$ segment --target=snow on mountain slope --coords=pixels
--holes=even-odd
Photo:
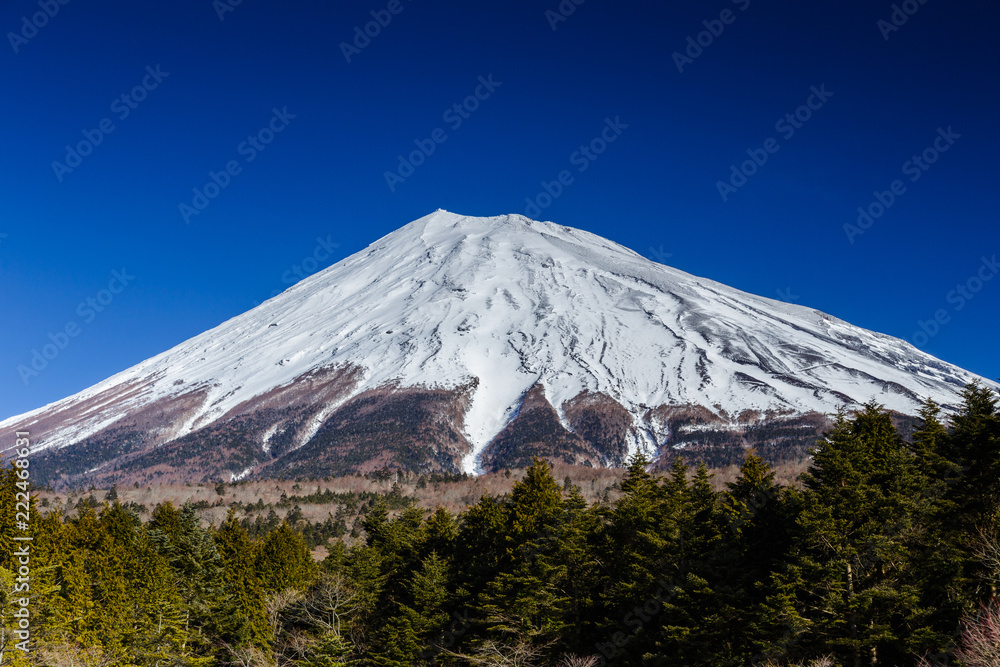
[[[0,428],[42,428],[40,448],[69,447],[162,401],[185,399],[183,418],[158,427],[159,442],[170,442],[217,422],[242,404],[321,369],[348,367],[359,370],[347,395],[329,399],[297,446],[305,445],[340,404],[365,392],[388,387],[456,388],[475,383],[460,429],[472,447],[462,458],[462,468],[473,472],[484,449],[512,418],[527,391],[538,384],[565,426],[564,404],[585,392],[607,395],[634,415],[635,429],[630,448],[658,444],[645,411],[656,406],[702,406],[730,421],[742,414],[830,413],[842,404],[851,407],[874,398],[891,409],[912,415],[927,396],[947,406],[956,405],[962,385],[979,377],[923,353],[902,340],[862,329],[817,311],[756,296],[652,262],[630,250],[588,232],[514,215],[485,218],[466,217],[439,210],[407,225],[248,312],[67,399],[0,423]]]

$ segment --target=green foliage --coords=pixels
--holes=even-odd
[[[840,414],[832,431],[816,450],[812,466],[804,476],[806,492],[790,563],[780,582],[783,588],[797,599],[785,618],[805,630],[803,644],[823,652],[833,652],[852,662],[867,659],[896,663],[921,647],[930,611],[920,605],[920,590],[911,573],[909,547],[922,528],[925,508],[919,501],[923,488],[917,460],[910,454],[892,424],[890,416],[872,403],[852,420]],[[823,613],[807,613],[816,608]]]
[[[246,531],[237,520],[231,511],[226,520],[219,528],[214,537],[217,551],[221,557],[223,569],[223,601],[220,615],[221,637],[234,644],[255,646],[259,648],[268,647],[273,637],[273,630],[269,627],[264,602],[265,584],[255,570],[255,550]]]
[[[275,593],[289,589],[301,589],[306,587],[315,573],[316,567],[306,544],[301,535],[290,527],[287,522],[283,522],[279,527],[266,535],[257,546],[254,571],[261,582],[264,593]]]
[[[350,664],[349,657],[351,653],[351,649],[342,636],[334,632],[326,632],[310,648],[307,654],[299,663],[300,667],[345,667]]]
[[[991,653],[1000,579],[1000,415],[995,391],[971,384],[950,421],[929,401],[905,441],[890,415],[873,402],[855,415],[841,414],[816,448],[800,488],[783,488],[762,456],[743,450],[737,477],[717,491],[707,467],[690,470],[679,456],[665,476],[655,475],[642,453],[631,458],[615,499],[589,505],[569,478],[557,484],[549,464],[537,458],[507,496],[484,495],[458,517],[440,506],[431,513],[401,494],[336,494],[321,490],[284,498],[285,520],[264,503],[236,504],[219,527],[203,528],[195,505],[158,505],[145,520],[129,505],[82,495],[72,515],[32,513],[32,599],[39,664],[175,666],[270,665],[315,667],[504,664],[706,665],[712,667],[776,664],[817,664],[829,654],[838,666],[911,667],[927,654],[939,665],[962,655],[969,665]],[[0,470],[0,611],[13,606],[16,475]],[[325,521],[309,522],[297,504],[312,501],[335,503]],[[0,648],[9,664],[11,617],[3,615]],[[316,565],[309,549],[323,543],[330,555]],[[423,476],[428,491],[448,479]],[[374,476],[392,480],[388,469]],[[238,519],[240,506],[252,516]]]

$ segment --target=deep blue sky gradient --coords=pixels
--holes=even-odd
[[[862,326],[911,340],[940,309],[949,320],[920,346],[935,355],[993,379],[999,376],[1000,279],[988,282],[959,310],[948,292],[976,275],[982,259],[998,253],[1000,12],[994,2],[928,0],[886,41],[876,22],[892,15],[892,2],[811,3],[753,0],[703,2],[623,3],[587,0],[553,30],[545,12],[559,8],[558,0],[509,3],[441,3],[401,0],[402,11],[348,64],[339,46],[389,1],[324,3],[245,0],[221,20],[211,0],[140,3],[70,0],[16,52],[7,36],[0,45],[0,115],[5,123],[0,169],[0,419],[58,400],[219,324],[288,286],[288,272],[318,249],[318,237],[338,245],[323,268],[436,207],[474,216],[518,212],[565,168],[575,179],[538,217],[595,232],[673,266],[754,293],[808,305]],[[232,159],[243,170],[187,225],[177,207]],[[773,136],[781,148],[725,202],[716,183]],[[850,244],[844,227],[897,178],[908,187],[879,220]],[[383,174],[439,127],[448,136],[413,174],[390,191]],[[107,117],[116,127],[61,183],[51,165]],[[961,137],[914,183],[902,171],[903,164],[949,126]],[[672,57],[726,8],[736,19],[681,73]],[[237,148],[284,107],[297,117],[249,164]],[[583,173],[570,159],[575,150],[599,136],[607,117],[629,126]],[[25,385],[17,370],[71,322],[80,332]],[[490,75],[501,85],[455,130],[441,116]],[[158,65],[169,75],[122,121],[111,104]],[[812,85],[834,93],[788,140],[774,123],[807,101]],[[124,268],[135,279],[99,313],[77,308]],[[22,18],[41,11],[36,0],[8,0],[0,5],[1,33],[21,32]]]

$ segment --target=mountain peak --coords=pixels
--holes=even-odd
[[[547,223],[540,223],[519,214],[505,214],[493,216],[471,216],[453,213],[443,209],[437,210],[411,223],[428,228],[453,228],[467,231],[467,233],[480,232],[487,230],[501,230],[510,231],[531,229]]]
[[[962,385],[979,377],[929,356],[901,340],[857,327],[814,310],[759,297],[662,265],[592,233],[514,214],[489,217],[465,216],[440,209],[393,232],[255,308],[72,397],[0,424],[34,431],[40,448],[97,445],[95,451],[108,451],[107,433],[127,432],[145,448],[181,442],[250,420],[256,450],[234,474],[252,466],[305,465],[298,450],[319,456],[329,447],[360,447],[369,461],[435,460],[442,469],[479,470],[485,460],[495,467],[542,446],[541,423],[571,460],[599,465],[621,463],[630,452],[677,446],[680,429],[715,423],[737,430],[775,418],[825,414],[874,399],[899,412],[913,415],[928,396],[946,407],[957,405]],[[536,430],[510,434],[523,410],[532,412]],[[357,460],[352,448],[336,460]]]

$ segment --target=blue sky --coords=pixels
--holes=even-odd
[[[999,377],[1000,282],[991,259],[1000,252],[997,223],[1000,132],[997,125],[1000,10],[985,1],[809,3],[754,0],[654,3],[556,0],[509,3],[434,3],[412,0],[325,3],[206,0],[139,3],[72,0],[8,0],[0,5],[3,140],[0,160],[0,419],[77,392],[254,306],[312,269],[323,268],[436,207],[474,216],[525,211],[533,200],[541,217],[601,234],[655,259],[751,292],[815,307],[858,325],[904,338],[936,356],[991,378]],[[48,344],[49,357],[36,375],[22,372]],[[857,225],[859,206],[875,215]]]

